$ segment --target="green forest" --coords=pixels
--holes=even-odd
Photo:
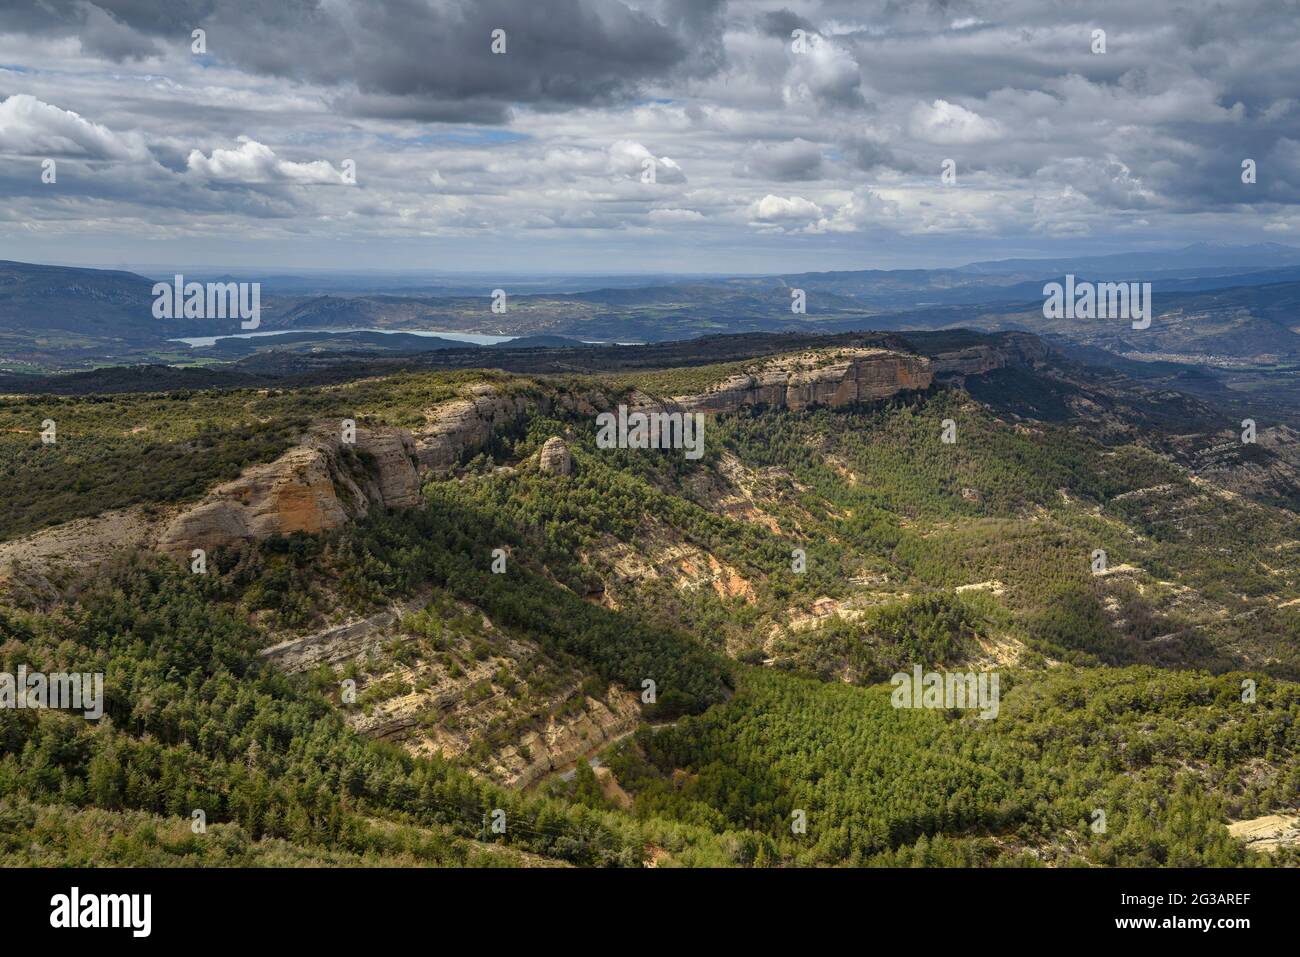
[[[1293,849],[1262,856],[1228,835],[1227,822],[1296,808],[1300,787],[1300,531],[1295,514],[1272,504],[1206,493],[1185,471],[1142,443],[1108,444],[1074,422],[1015,421],[951,387],[866,405],[801,411],[750,409],[709,420],[705,458],[596,448],[593,417],[537,408],[465,454],[448,475],[426,476],[420,508],[372,513],[335,530],[214,549],[206,575],[152,554],[123,555],[51,596],[0,605],[0,670],[104,672],[107,699],[102,721],[49,711],[0,710],[0,859],[4,864],[594,866],[1217,866],[1300,863]],[[412,429],[471,381],[537,395],[698,388],[736,370],[734,364],[599,378],[517,379],[494,373],[424,373],[304,389],[7,399],[1,410],[5,538],[128,505],[170,508],[287,449],[309,425],[340,416]],[[349,717],[413,689],[400,679],[370,682],[359,664],[289,675],[258,654],[270,645],[406,602],[411,606],[387,645],[395,667],[437,656],[458,674],[447,635],[468,635],[478,661],[509,653],[511,637],[536,644],[540,662],[475,684],[477,698],[517,698],[513,721],[494,720],[461,758],[417,753],[358,732]],[[511,789],[492,779],[493,754],[614,687],[637,693],[649,678],[658,689],[634,732],[602,749],[600,774],[579,759],[572,775]],[[1001,711],[994,721],[961,710],[893,708],[888,679],[913,667],[1000,672]],[[573,454],[572,475],[537,467],[540,446],[558,434]],[[537,704],[572,679],[582,689],[555,712]],[[363,684],[356,705],[339,696],[344,676]],[[41,446],[42,419],[58,422],[59,443]],[[940,442],[945,420],[956,421],[957,442]],[[478,616],[505,637],[487,645]],[[488,827],[495,810],[505,811],[504,834]],[[493,570],[494,549],[508,555],[504,574]]]

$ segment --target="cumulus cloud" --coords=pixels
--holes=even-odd
[[[883,224],[893,225],[901,214],[898,204],[884,198],[870,188],[862,187],[855,190],[848,201],[837,208],[830,217],[823,217],[810,227],[811,232],[852,233]]]
[[[793,104],[811,101],[819,103],[847,107],[858,106],[864,103],[860,89],[860,69],[857,61],[847,48],[813,33],[808,37],[805,52],[794,53],[790,43],[785,44],[790,50],[790,66],[785,79],[784,95],[787,102]]]
[[[1097,159],[1069,158],[1040,170],[1039,178],[1052,182],[1069,182],[1075,191],[1097,204],[1123,210],[1150,207],[1158,202],[1158,196],[1136,176],[1128,166],[1113,155]]]
[[[982,143],[999,138],[1001,134],[999,124],[993,120],[988,120],[961,106],[942,99],[937,99],[929,104],[917,104],[911,115],[911,133],[925,142],[944,145],[965,145]]]
[[[201,179],[249,184],[288,183],[303,185],[344,185],[348,182],[343,171],[323,159],[304,163],[283,160],[272,149],[246,136],[240,136],[240,146],[235,149],[214,149],[209,157],[197,149],[191,150],[187,160],[187,168],[190,174]]]
[[[682,168],[668,156],[656,157],[642,144],[628,140],[620,140],[611,145],[607,155],[608,167],[615,174],[629,178],[641,178],[653,168],[654,182],[661,184],[674,184],[686,182],[686,178]]]
[[[140,136],[131,133],[119,134],[98,123],[87,120],[75,112],[65,110],[26,94],[15,94],[0,103],[0,152],[16,154],[103,160],[143,161],[149,158],[149,152]]]
[[[816,203],[799,196],[782,197],[774,194],[768,194],[749,205],[748,215],[751,222],[760,225],[773,225],[786,227],[805,226],[822,218],[824,212]]]

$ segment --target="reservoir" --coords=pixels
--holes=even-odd
[[[347,328],[343,329],[288,329],[203,337],[188,337],[173,339],[168,341],[182,342],[194,347],[208,347],[223,339],[243,339],[299,333],[332,333],[339,334],[364,332],[368,333],[401,334],[428,337],[433,337],[479,345],[490,345],[513,340],[516,336],[504,336],[422,330],[390,329]]]

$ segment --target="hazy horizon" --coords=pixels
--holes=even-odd
[[[975,264],[1026,259],[1048,261],[1130,253],[1174,254],[1196,246],[1232,250],[1266,245],[1300,254],[1300,246],[1267,240],[1257,244],[1216,242],[1207,240],[1180,245],[1157,244],[1149,248],[1126,247],[1116,253],[1060,254],[1051,257],[1040,251],[1038,255],[992,257],[945,264],[923,263],[894,267],[871,265],[833,269],[784,269],[768,271],[700,270],[553,270],[541,269],[514,271],[441,269],[425,266],[385,267],[339,267],[316,265],[282,266],[260,266],[248,272],[266,276],[290,276],[317,274],[351,277],[379,276],[441,278],[543,279],[616,278],[744,278],[803,272],[917,270],[937,270],[959,268]],[[90,261],[44,260],[38,261],[15,258],[7,261],[72,268],[84,268],[131,272],[150,277],[176,271],[200,275],[247,268],[234,263]],[[1272,268],[1268,263],[1258,267],[1261,272]]]

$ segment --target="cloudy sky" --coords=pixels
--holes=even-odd
[[[0,258],[64,263],[574,272],[740,272],[951,265],[977,259],[1164,247],[1199,240],[1300,243],[1300,10],[1298,2],[971,2],[784,0],[0,0]],[[1255,160],[1257,183],[1242,183],[1244,159]],[[504,53],[492,51],[496,30],[504,31]],[[56,181],[41,179],[51,159]]]

